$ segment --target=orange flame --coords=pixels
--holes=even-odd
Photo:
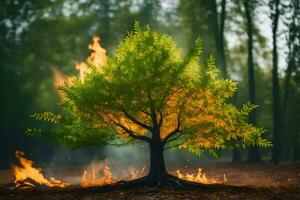
[[[116,178],[118,177],[113,176],[111,169],[109,166],[107,159],[102,167],[96,166],[94,165],[87,170],[84,170],[81,180],[80,185],[83,187],[93,187],[98,186],[111,184],[115,183],[121,179]],[[130,180],[136,179],[142,176],[145,172],[146,167],[144,167],[140,170],[134,169],[126,170],[123,176],[123,179]]]
[[[97,67],[106,64],[107,60],[106,50],[100,46],[100,37],[98,37],[94,36],[92,40],[92,43],[89,44],[88,47],[92,51],[91,55],[86,59],[88,63]],[[72,78],[68,76],[65,75],[57,69],[56,68],[52,68],[52,70],[54,78],[54,87],[57,88],[61,86],[66,83],[70,83],[72,82]],[[75,67],[79,72],[79,79],[83,82],[86,74],[90,73],[90,69],[88,65],[87,64],[83,62],[78,62],[80,63],[76,63]]]
[[[198,168],[198,173],[196,174],[192,174],[186,173],[186,175],[182,174],[179,169],[175,172],[177,172],[177,176],[178,178],[193,182],[195,182],[205,184],[212,184],[223,183],[227,182],[227,179],[225,174],[224,173],[223,180],[219,180],[211,178],[207,178],[206,175],[201,168]]]
[[[14,182],[16,186],[17,187],[24,188],[28,188],[35,187],[34,182],[49,187],[66,187],[68,184],[64,182],[57,180],[56,179],[52,177],[48,180],[45,178],[41,172],[41,169],[40,169],[33,167],[34,162],[26,159],[24,153],[20,151],[16,151],[16,157],[17,157],[19,161],[21,166],[15,165],[13,165],[12,169],[14,177]]]
[[[54,85],[55,89],[57,89],[61,86],[65,84],[68,80],[68,76],[65,75],[57,69],[53,67],[51,68],[53,75],[54,81]]]
[[[116,182],[116,178],[113,177],[112,173],[107,161],[105,161],[105,163],[102,169],[93,167],[92,169],[92,173],[90,176],[87,172],[87,170],[84,170],[83,176],[82,176],[80,184],[83,187],[90,187],[104,185],[111,184]],[[103,175],[100,177],[98,177],[99,174]]]
[[[139,178],[144,175],[146,168],[147,167],[143,167],[141,170],[135,169],[131,169],[130,172],[130,176],[126,179],[131,180]]]
[[[100,42],[100,37],[93,37],[93,42],[87,47],[93,51],[89,57],[87,58],[88,62],[92,64],[97,66],[98,65],[102,65],[106,64],[107,58],[106,54],[106,50],[105,49],[101,47]]]

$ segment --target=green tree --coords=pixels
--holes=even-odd
[[[130,144],[136,142],[144,142],[148,144],[150,149],[150,169],[149,174],[146,178],[147,182],[153,184],[164,184],[170,181],[170,176],[166,171],[163,151],[168,148],[182,148],[199,155],[206,150],[215,156],[218,149],[258,145],[262,147],[267,147],[271,144],[261,137],[263,130],[255,127],[247,122],[248,115],[256,107],[249,103],[243,105],[241,109],[227,102],[236,90],[236,83],[226,79],[220,79],[212,57],[208,60],[206,65],[199,65],[199,57],[201,52],[200,41],[196,41],[193,50],[183,58],[171,37],[148,29],[144,30],[136,23],[133,31],[121,42],[116,51],[116,55],[108,58],[107,64],[96,66],[87,63],[90,68],[83,79],[75,78],[61,88],[64,97],[60,103],[63,112],[59,114],[47,112],[34,114],[32,117],[38,120],[50,122],[56,126],[49,132],[45,132],[39,129],[28,129],[29,134],[39,135],[53,139],[62,144],[74,147],[93,145],[116,144]]]

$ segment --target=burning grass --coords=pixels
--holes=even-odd
[[[42,170],[33,166],[34,162],[30,160],[26,159],[24,153],[20,151],[16,151],[16,156],[19,161],[20,165],[14,165],[12,168],[13,173],[14,177],[14,182],[17,188],[21,188],[23,189],[35,187],[35,184],[38,184],[43,185],[47,187],[58,187],[63,188],[61,187],[66,187],[68,184],[64,182],[51,177],[50,180],[46,179],[42,173]]]
[[[151,188],[140,185],[132,188],[124,188],[125,182],[121,183],[117,181],[113,184],[94,187],[83,188],[81,185],[69,185],[63,188],[57,187],[45,187],[42,189],[38,187],[24,190],[16,189],[14,184],[7,184],[14,180],[9,179],[11,171],[0,171],[0,199],[4,200],[32,199],[30,200],[41,199],[129,199],[133,200],[140,199],[148,200],[153,199],[208,199],[212,200],[217,199],[289,199],[300,199],[300,163],[282,163],[278,165],[267,164],[259,165],[235,164],[225,164],[219,163],[215,164],[203,165],[207,177],[222,181],[222,176],[225,172],[227,179],[226,185],[204,185],[196,189],[190,189],[174,187],[159,188],[155,187]],[[77,174],[80,178],[83,171],[81,168],[51,168],[51,171],[56,171],[55,176],[68,181],[68,177],[73,177]],[[198,169],[191,166],[189,169],[182,169],[181,175],[192,174]],[[95,171],[96,178],[101,178],[105,162]],[[92,165],[85,168],[87,171],[87,176],[92,176],[92,168],[98,165]],[[176,174],[176,168],[169,169],[170,173]],[[132,176],[130,170],[124,170],[128,172],[128,181]],[[45,169],[45,177],[50,177]],[[194,173],[194,178],[198,173]],[[100,170],[98,175],[97,170]],[[107,165],[109,166],[108,160]]]
[[[50,180],[46,179],[42,173],[42,170],[33,166],[34,162],[30,160],[26,159],[24,153],[20,151],[16,151],[16,156],[19,161],[20,165],[14,165],[12,168],[13,175],[16,188],[20,188],[24,189],[36,187],[36,185],[47,187],[57,187],[62,188],[67,186],[71,184],[56,179],[56,178],[51,177]],[[88,187],[93,187],[107,185],[116,183],[122,180],[128,181],[137,179],[145,176],[145,166],[141,170],[137,169],[132,169],[125,171],[122,177],[118,177],[114,176],[107,159],[103,164],[93,164],[84,170],[80,182],[80,186],[85,188]],[[219,180],[212,178],[208,178],[200,167],[197,174],[192,174],[186,173],[186,175],[182,174],[179,169],[177,172],[177,178],[191,182],[205,184],[221,184],[226,182],[226,177],[224,173],[224,180]]]
[[[114,176],[110,166],[108,160],[105,160],[104,163],[97,164],[93,164],[84,170],[80,183],[80,186],[85,187],[92,187],[106,185],[112,184],[117,182],[123,179],[124,180],[132,180],[145,176],[145,171],[146,167],[143,167],[141,170],[137,169],[131,168],[128,170],[123,171],[122,175],[123,176],[118,178],[117,176]]]
[[[206,174],[204,173],[202,168],[198,168],[198,172],[196,174],[192,174],[186,173],[186,175],[185,175],[180,172],[180,170],[176,170],[177,176],[178,178],[193,182],[205,184],[221,184],[226,183],[227,179],[225,173],[223,176],[223,180],[220,180],[212,178],[207,178]]]

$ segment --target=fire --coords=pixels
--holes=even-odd
[[[91,167],[93,168],[89,171],[92,171],[91,175],[90,173],[89,175],[87,170],[84,170],[83,175],[81,179],[80,185],[83,187],[90,187],[104,185],[115,183],[117,180],[112,174],[111,169],[108,164],[108,161],[105,161],[103,168],[99,168]],[[102,176],[99,176],[100,175]]]
[[[95,37],[97,36],[93,37],[92,43],[89,44],[88,47],[92,51],[91,55],[87,58],[88,63],[93,65],[97,67],[102,65],[106,64],[107,58],[105,49],[101,47],[100,42],[100,37]],[[84,82],[84,78],[86,74],[90,73],[90,69],[88,65],[86,63],[82,62],[76,64],[76,68],[79,72],[79,79]]]
[[[106,160],[103,165],[104,166],[94,165],[88,169],[84,170],[81,180],[80,185],[83,187],[93,187],[98,186],[111,184],[115,183],[121,179],[114,176],[110,167],[107,160]],[[144,167],[140,170],[136,169],[125,170],[121,178],[127,180],[131,180],[136,179],[144,175],[146,167]]]
[[[41,172],[41,169],[33,167],[34,162],[30,160],[26,159],[24,153],[20,151],[16,151],[16,156],[19,161],[20,165],[21,166],[15,165],[13,165],[12,169],[14,177],[14,182],[17,188],[30,188],[35,187],[35,183],[43,185],[49,187],[66,187],[68,184],[64,182],[58,180],[52,177],[51,176],[50,180],[46,179]]]
[[[107,58],[106,54],[106,50],[105,49],[101,47],[100,42],[100,37],[93,37],[93,42],[90,44],[89,44],[88,48],[93,51],[89,57],[87,58],[88,62],[92,64],[97,66],[98,65],[102,65],[106,64]]]
[[[88,63],[97,67],[106,64],[107,60],[106,50],[100,46],[100,37],[98,37],[94,36],[92,40],[92,43],[89,44],[88,47],[92,51],[91,55],[86,59]],[[56,68],[52,68],[52,70],[54,78],[54,85],[56,89],[66,83],[71,83],[74,77],[70,77],[65,75],[57,69]],[[79,79],[83,82],[86,74],[90,73],[90,69],[88,65],[84,62],[78,62],[80,63],[76,63],[75,67],[79,72]]]
[[[223,180],[219,180],[211,178],[207,178],[206,175],[201,168],[198,168],[198,173],[196,174],[192,174],[186,173],[186,175],[182,174],[179,169],[175,172],[177,172],[177,176],[178,178],[193,182],[195,182],[205,184],[212,184],[223,183],[227,182],[227,179],[225,174],[224,173]]]
[[[54,80],[54,86],[56,89],[63,85],[67,82],[68,78],[68,77],[61,73],[58,69],[54,68],[51,68],[53,74]]]
[[[126,179],[131,180],[139,178],[145,174],[146,167],[143,167],[141,170],[137,169],[131,169],[130,172],[130,176]]]

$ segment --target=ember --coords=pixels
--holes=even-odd
[[[41,169],[33,167],[34,162],[30,160],[26,159],[24,153],[20,151],[16,151],[16,156],[19,160],[20,166],[16,165],[13,165],[12,169],[14,177],[14,182],[17,188],[24,188],[24,189],[28,188],[32,188],[36,186],[37,185],[42,185],[48,187],[66,187],[68,184],[52,177],[51,176],[50,180],[46,179],[41,172]]]

